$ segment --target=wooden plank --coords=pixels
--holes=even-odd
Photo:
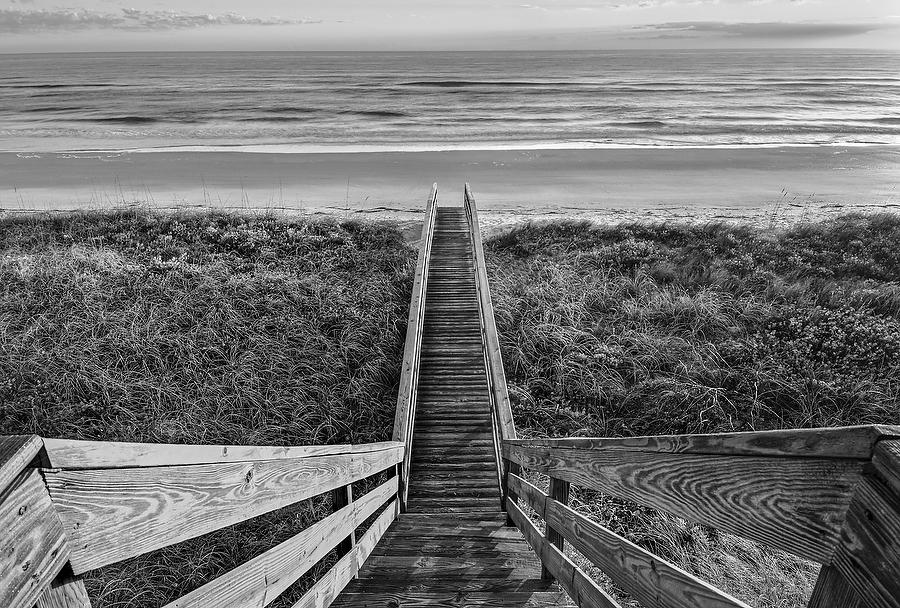
[[[485,344],[485,357],[491,382],[494,406],[498,417],[498,427],[500,439],[516,439],[516,432],[508,392],[498,335],[486,272],[482,238],[475,200],[468,183],[465,183],[464,205],[473,247],[473,255],[476,272],[476,284],[479,300],[480,317]]]
[[[841,536],[841,541],[832,563],[861,598],[864,606],[876,608],[900,608],[900,496],[887,481],[875,475],[867,475],[858,486],[848,512]],[[900,461],[894,461],[895,466],[900,467]]]
[[[393,440],[403,442],[406,450],[400,469],[400,485],[401,508],[405,508],[408,491],[408,477],[410,466],[412,441],[416,404],[419,362],[422,339],[422,327],[424,320],[428,270],[437,212],[437,184],[435,183],[426,205],[425,218],[423,222],[422,241],[417,262],[413,285],[408,318],[408,322],[393,431]]]
[[[69,553],[63,528],[56,514],[39,471],[35,468],[26,468],[17,475],[0,494],[0,585],[0,606],[7,608],[31,608],[67,561]],[[23,453],[16,449],[15,454]]]
[[[900,441],[894,440],[880,442],[875,449],[872,462],[879,475],[895,494],[900,494]]]
[[[398,442],[384,442],[357,445],[265,446],[192,445],[89,441],[61,439],[44,439],[50,468],[65,469],[133,468],[235,462],[246,462],[302,458],[316,456],[369,452],[395,448]]]
[[[0,492],[2,492],[39,453],[42,446],[41,438],[35,435],[11,435],[7,436],[0,436]]]
[[[337,544],[396,494],[399,487],[397,477],[392,477],[373,491],[311,526],[295,536],[177,600],[164,608],[261,607],[269,604],[334,548]]]
[[[522,466],[580,485],[665,511],[692,521],[707,524],[820,563],[829,563],[839,537],[854,486],[861,477],[863,461],[855,460],[746,456],[727,456],[607,450],[509,446],[509,458]]]
[[[541,560],[542,564],[546,567],[574,601],[582,608],[620,608],[619,604],[602,589],[556,547],[546,541],[531,521],[513,501],[507,505],[509,515],[520,530]]]
[[[886,438],[900,437],[900,426],[869,425],[850,427],[777,430],[772,431],[706,434],[650,436],[622,438],[572,438],[512,440],[505,445],[540,448],[570,448],[694,454],[780,456],[851,459],[871,459],[876,442]]]
[[[551,476],[549,486],[549,496],[554,500],[564,505],[568,503],[569,499],[570,483]],[[564,538],[562,534],[548,522],[546,537],[548,542],[558,548],[561,552],[564,551]],[[549,581],[552,577],[552,575],[545,567],[542,571],[542,578]]]
[[[696,577],[671,564],[569,508],[561,501],[555,500],[517,475],[510,475],[510,488],[522,498],[546,521],[548,529],[556,530],[581,553],[611,578],[613,582],[647,608],[693,608],[700,606],[707,608],[749,608],[749,606]]]
[[[46,470],[45,474],[52,498],[70,538],[72,568],[77,574],[210,532],[343,486],[393,466],[402,459],[403,448],[398,447],[366,454],[348,454],[268,461],[127,469],[77,470]]]
[[[837,568],[825,564],[821,569],[807,608],[863,608],[860,597],[848,583]]]
[[[395,500],[388,504],[355,546],[354,550],[343,557],[294,604],[291,608],[328,608],[350,581],[354,579],[388,528],[395,519],[399,513],[399,502]]]
[[[58,576],[36,601],[35,608],[91,608],[91,603],[83,582],[79,577]]]

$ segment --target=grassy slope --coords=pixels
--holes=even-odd
[[[489,273],[517,425],[527,434],[602,436],[706,432],[875,423],[900,423],[900,220],[897,216],[847,217],[772,234],[745,227],[637,225],[602,227],[577,222],[522,226],[488,241]],[[803,606],[818,568],[729,535],[584,491],[574,499],[578,507],[625,535],[756,606]]]
[[[3,433],[29,433],[74,438],[182,443],[301,444],[376,441],[390,439],[414,255],[398,231],[371,224],[241,217],[219,214],[157,216],[138,213],[90,214],[43,218],[10,218],[0,222],[0,427]],[[160,606],[296,533],[323,513],[328,501],[318,499],[96,572],[87,581],[95,606]],[[285,605],[302,590],[302,584],[279,603]]]

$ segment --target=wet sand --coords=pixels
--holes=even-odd
[[[581,217],[607,221],[641,219],[702,221],[725,219],[784,223],[846,211],[900,210],[900,147],[793,147],[762,149],[629,149],[341,153],[296,154],[225,152],[84,153],[0,154],[0,208],[7,210],[52,210],[118,207],[132,205],[162,208],[194,206],[277,210],[414,219],[420,212],[433,181],[439,182],[441,202],[459,202],[465,180],[472,184],[483,218],[493,223],[529,218]]]

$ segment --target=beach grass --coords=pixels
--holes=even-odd
[[[607,227],[579,221],[521,225],[491,238],[486,245],[495,312],[517,429],[525,436],[629,436],[680,433],[701,433],[900,422],[900,217],[893,215],[846,216],[776,231],[724,224],[686,225],[625,224]],[[752,605],[762,607],[805,606],[819,567],[791,556],[700,525],[593,492],[574,491],[575,507],[621,534]]]
[[[373,442],[390,439],[415,254],[396,229],[373,223],[208,213],[155,214],[130,211],[8,217],[0,222],[0,427],[3,433],[34,433],[49,437],[169,443],[288,445]],[[86,582],[94,607],[161,606],[292,536],[329,512],[328,497],[305,502],[208,535],[87,574]],[[289,606],[306,586],[304,580],[274,605]],[[316,570],[321,571],[335,558],[332,554]]]
[[[0,422],[3,433],[35,433],[52,437],[182,443],[297,444],[381,441],[390,438],[415,253],[398,228],[369,222],[210,213],[159,214],[129,211],[13,216],[0,220]],[[723,224],[688,225],[626,224],[609,227],[582,222],[523,224],[489,238],[486,245],[492,294],[517,426],[523,436],[623,436],[900,422],[900,217],[873,214],[813,222],[778,231]],[[592,492],[575,491],[574,507],[754,606],[771,607],[803,606],[817,574],[816,566],[726,534]],[[326,498],[305,503],[89,574],[87,582],[94,606],[160,606],[254,556],[320,518],[330,508]],[[305,587],[302,581],[274,605],[287,607]]]

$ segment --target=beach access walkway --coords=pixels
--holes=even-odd
[[[588,503],[595,492],[655,509],[822,565],[808,604],[810,608],[900,608],[900,427],[879,425],[677,436],[518,438],[506,383],[474,198],[467,184],[462,206],[438,206],[436,184],[428,200],[411,298],[392,441],[355,445],[269,446],[174,445],[88,441],[21,435],[0,436],[0,608],[89,608],[92,604],[82,577],[87,573],[317,497],[322,518],[284,541],[185,594],[164,608],[260,608],[277,601],[292,608],[510,607],[577,606],[584,608],[618,608],[620,603],[578,564],[589,564],[602,572],[629,601],[649,608],[749,608],[748,604],[580,513],[569,504],[572,488]],[[289,590],[297,600],[278,599]]]

